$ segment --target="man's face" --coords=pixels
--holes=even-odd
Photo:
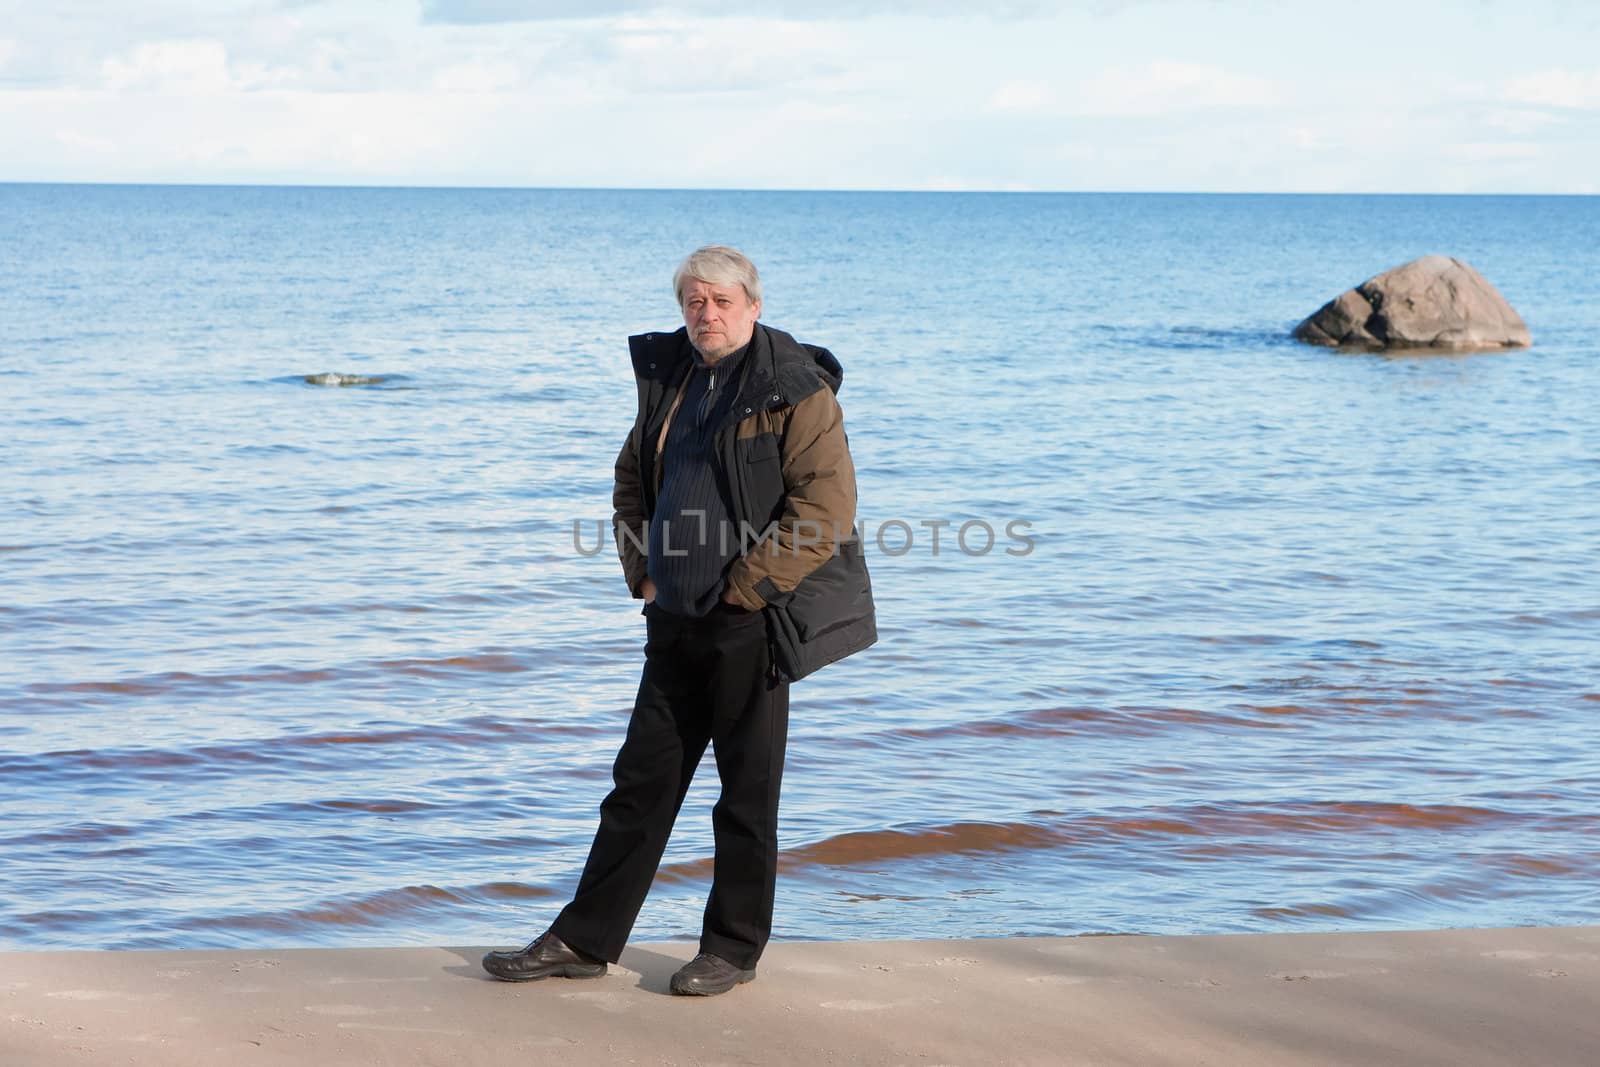
[[[734,352],[749,342],[761,308],[760,301],[751,301],[741,285],[713,285],[697,279],[691,279],[684,285],[682,311],[691,342],[706,360],[713,363]]]

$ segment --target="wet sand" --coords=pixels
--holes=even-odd
[[[694,952],[689,944],[640,945],[601,980],[503,984],[487,979],[476,966],[481,947],[260,951],[38,952],[0,954],[0,1065],[20,1067],[86,1063],[165,1067],[194,1065],[439,1064],[1213,1064],[1234,1066],[1294,1064],[1593,1064],[1600,1045],[1600,926],[1416,932],[773,944],[754,983],[709,1000],[669,996],[668,975]]]

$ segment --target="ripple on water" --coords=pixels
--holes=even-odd
[[[207,674],[173,671],[136,678],[67,682],[38,682],[25,685],[24,691],[42,695],[65,694],[101,694],[138,696],[177,695],[242,687],[316,685],[327,682],[366,679],[387,674],[439,678],[448,678],[472,673],[511,674],[530,671],[534,653],[486,650],[477,654],[359,661],[339,668],[294,668],[271,665],[251,671]]]
[[[795,689],[785,795],[783,934],[869,937],[1593,921],[1596,791],[1593,542],[1600,408],[1593,403],[1595,301],[1569,265],[1591,255],[1596,199],[991,196],[749,194],[773,246],[791,249],[807,336],[839,353],[881,624],[879,646]],[[643,629],[610,556],[575,552],[570,522],[609,516],[611,466],[629,423],[626,335],[670,321],[672,304],[640,304],[682,254],[673,220],[720,210],[706,193],[0,187],[0,247],[21,249],[0,292],[0,345],[29,366],[8,369],[0,652],[0,944],[437,941],[523,918],[512,883],[537,896],[569,887],[581,864],[636,680]],[[1484,269],[1542,325],[1535,353],[1451,360],[1344,358],[1285,338],[1328,263],[1326,234],[1355,204],[1372,224],[1341,246],[1341,275],[1439,232],[1471,233]],[[708,820],[683,819],[639,935],[694,932],[704,909]],[[1026,314],[1058,328],[998,337],[990,311],[1023,295]],[[414,380],[318,390],[301,375],[365,369]],[[983,558],[955,551],[968,518],[987,521],[999,543]],[[953,264],[1002,261],[1018,269],[961,274],[972,299],[949,301]],[[685,811],[710,808],[717,776],[707,761]],[[1030,522],[1031,553],[1007,555],[1010,520]]]
[[[1289,805],[1203,805],[1143,811],[1124,815],[1102,814],[1011,822],[971,822],[850,832],[782,851],[779,862],[786,871],[802,872],[809,867],[847,867],[925,858],[951,859],[1017,851],[1094,849],[1101,852],[1129,846],[1131,854],[1148,854],[1163,843],[1187,846],[1199,838],[1213,857],[1228,853],[1229,843],[1258,856],[1261,842],[1280,842],[1286,850],[1306,848],[1310,839],[1328,835],[1355,838],[1377,832],[1401,836],[1416,831],[1469,831],[1490,828],[1569,833],[1600,829],[1600,815],[1523,813],[1485,807],[1329,801]],[[669,882],[699,879],[709,875],[711,859],[707,857],[663,866],[657,877]]]
[[[541,742],[555,736],[586,738],[615,732],[612,723],[585,721],[569,722],[475,716],[440,724],[248,738],[184,748],[158,749],[131,747],[67,750],[30,755],[0,753],[0,773],[19,790],[30,784],[30,779],[57,781],[99,776],[104,771],[116,771],[120,777],[144,776],[156,781],[169,779],[172,772],[228,774],[239,765],[276,765],[289,770],[341,766],[348,757],[342,752],[349,747],[390,747],[412,751],[469,750],[480,753],[489,748]]]
[[[383,928],[401,920],[416,922],[430,915],[447,915],[463,908],[497,902],[547,899],[555,895],[553,889],[516,883],[498,882],[462,887],[414,885],[331,899],[308,907],[268,911],[226,913],[196,917],[183,923],[186,930],[227,932],[246,931],[302,936],[313,932],[325,938],[328,928]]]

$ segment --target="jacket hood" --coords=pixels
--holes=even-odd
[[[757,323],[763,346],[771,355],[771,366],[777,392],[787,404],[795,404],[824,384],[836,394],[842,384],[843,368],[837,358],[827,348],[798,342],[789,333]]]
[[[837,395],[842,383],[843,369],[837,358],[826,348],[806,344],[801,346],[811,355],[816,369],[830,389]]]

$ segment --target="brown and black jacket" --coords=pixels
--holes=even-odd
[[[866,647],[876,640],[874,606],[861,543],[855,531],[856,479],[836,393],[842,380],[842,367],[827,349],[799,343],[787,333],[756,323],[731,411],[715,431],[714,459],[718,483],[735,522],[749,535],[726,575],[728,588],[743,607],[764,612],[777,668],[791,681]],[[693,363],[686,328],[669,333],[646,333],[628,339],[638,390],[638,413],[615,464],[614,523],[618,550],[629,589],[639,598],[648,569],[643,547],[661,482],[658,458]]]

